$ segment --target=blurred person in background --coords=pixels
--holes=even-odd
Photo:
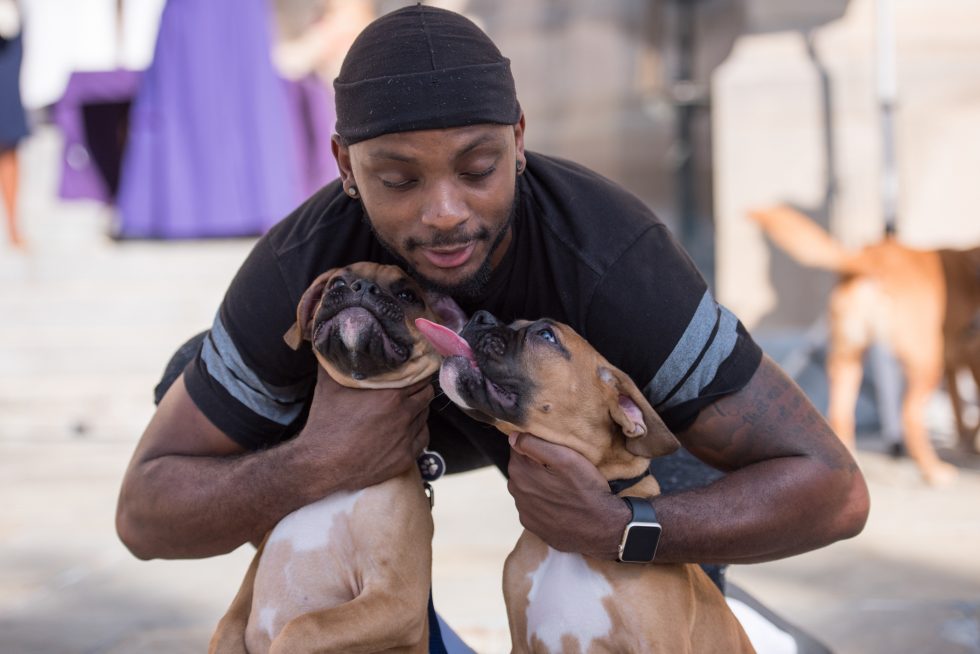
[[[0,193],[3,199],[9,241],[15,248],[23,248],[25,244],[18,227],[18,206],[19,168],[17,148],[19,143],[28,133],[26,114],[21,100],[20,87],[20,72],[23,53],[20,15],[16,0],[0,0]]]
[[[272,55],[273,8],[267,0],[168,0],[162,13],[153,62],[146,71],[132,109],[120,180],[116,235],[122,238],[187,238],[247,236],[261,234],[306,197],[337,174],[328,146],[333,124],[329,95],[322,83],[302,84],[285,80],[273,66]]]
[[[310,74],[315,74],[329,84],[339,73],[341,62],[349,47],[356,37],[376,16],[373,0],[277,0],[280,37],[273,51],[273,60],[280,72],[289,79],[300,79]],[[312,16],[303,16],[291,6],[298,4],[312,6]]]

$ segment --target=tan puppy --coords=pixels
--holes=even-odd
[[[400,476],[356,492],[339,492],[289,514],[268,534],[256,554],[238,593],[211,640],[210,653],[295,654],[305,652],[428,652],[427,605],[431,580],[431,540],[434,526],[419,470],[414,468]],[[425,292],[398,267],[359,263],[320,275],[302,297],[297,310],[297,322],[284,338],[296,350],[304,340],[311,340],[317,359],[337,382],[350,387],[373,388],[405,387],[435,374],[441,358],[418,332],[414,321],[422,317],[460,328],[464,315],[448,297]]]
[[[475,314],[459,336],[431,325],[419,325],[445,358],[439,376],[445,394],[471,416],[494,425],[504,433],[525,432],[576,450],[592,462],[608,480],[640,479],[619,496],[651,497],[659,493],[658,483],[648,474],[650,458],[673,452],[679,445],[631,379],[609,363],[569,326],[549,320],[519,321],[506,327],[485,311]],[[634,652],[675,654],[681,652],[734,653],[755,651],[721,593],[699,566],[674,564],[627,564],[556,551],[526,529],[505,563],[503,586],[514,652]]]
[[[906,448],[928,483],[939,484],[953,480],[957,470],[937,457],[923,421],[928,399],[946,376],[961,441],[972,449],[978,426],[966,426],[956,379],[956,370],[968,366],[980,386],[980,350],[977,346],[980,314],[980,247],[967,250],[918,250],[905,247],[891,237],[857,251],[848,250],[806,216],[789,207],[779,206],[749,213],[778,246],[803,265],[834,271],[842,275],[829,300],[830,345],[828,354],[829,422],[841,439],[854,449],[854,413],[862,375],[863,352],[876,340],[887,345],[903,367],[906,385],[901,414]]]

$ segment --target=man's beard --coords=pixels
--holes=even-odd
[[[515,223],[517,208],[517,191],[515,183],[514,198],[506,220],[495,234],[491,234],[488,229],[483,228],[472,234],[468,234],[461,229],[446,233],[441,233],[426,243],[411,237],[405,241],[404,248],[408,253],[423,246],[434,247],[444,247],[476,241],[489,241],[491,245],[485,258],[478,269],[471,275],[458,283],[450,285],[442,284],[423,275],[399,254],[397,250],[378,233],[365,209],[363,213],[364,219],[379,242],[397,261],[404,270],[428,289],[462,300],[476,300],[482,296],[490,280],[493,270],[491,259]]]

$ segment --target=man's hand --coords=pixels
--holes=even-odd
[[[522,525],[558,551],[582,553],[597,558],[615,560],[618,556],[618,548],[624,528],[631,518],[630,510],[625,503],[611,492],[608,483],[593,464],[579,453],[567,447],[549,442],[527,433],[510,436],[512,448],[508,470],[509,475],[508,490],[514,498]]]
[[[312,467],[307,469],[313,476],[322,480],[322,487],[310,491],[316,497],[340,489],[359,489],[376,484],[401,474],[413,466],[429,439],[427,423],[428,405],[433,396],[433,387],[426,381],[401,389],[353,389],[338,384],[320,367],[309,416],[305,426],[296,438],[295,447],[300,448]]]

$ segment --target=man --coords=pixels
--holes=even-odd
[[[614,364],[632,376],[688,451],[726,474],[706,487],[661,495],[652,501],[663,530],[656,561],[718,563],[765,561],[806,551],[859,533],[868,513],[867,489],[855,463],[804,395],[759,349],[735,317],[715,303],[699,275],[665,228],[640,201],[600,176],[571,163],[524,151],[524,123],[507,60],[475,25],[451,12],[416,5],[382,17],[366,28],[352,46],[335,83],[338,120],[334,148],[341,179],[327,186],[260,240],[233,281],[203,346],[161,402],[134,454],[121,491],[117,522],[122,541],[140,558],[201,557],[224,553],[259,538],[289,512],[335,491],[369,486],[408,468],[425,445],[444,453],[453,472],[492,462],[505,471],[523,524],[556,548],[614,560],[631,513],[590,463],[576,453],[525,434],[512,442],[441,401],[428,406],[434,392],[427,384],[389,392],[342,389],[316,370],[311,354],[291,351],[282,341],[301,293],[318,272],[360,260],[400,264],[429,286],[451,293],[468,313],[485,308],[503,320],[548,316],[571,324]]]

